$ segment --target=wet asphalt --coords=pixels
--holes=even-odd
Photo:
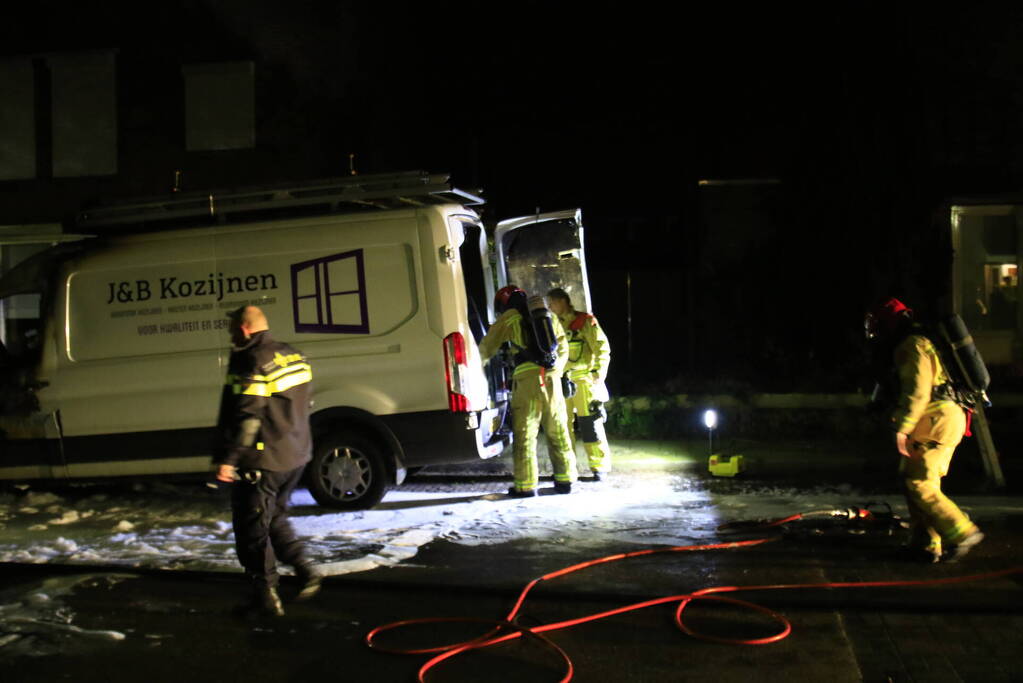
[[[529,628],[713,586],[815,585],[807,588],[769,589],[728,593],[779,613],[792,625],[789,636],[767,645],[739,645],[708,641],[680,632],[673,619],[676,603],[649,607],[551,633],[548,637],[571,658],[575,681],[1023,681],[1023,573],[1008,573],[961,583],[963,577],[995,574],[1023,566],[1023,518],[994,509],[1017,496],[1015,469],[1007,467],[1010,490],[990,491],[975,467],[961,466],[945,487],[955,495],[967,495],[986,520],[986,541],[958,564],[925,565],[904,560],[898,552],[905,532],[892,519],[852,524],[832,518],[806,520],[770,530],[745,528],[722,536],[722,540],[772,539],[760,545],[713,551],[664,552],[607,563],[541,583],[524,603],[517,624]],[[593,558],[636,550],[635,546],[595,548],[582,558],[578,545],[552,540],[470,546],[436,540],[400,566],[329,578],[317,598],[301,604],[290,600],[296,587],[286,578],[282,590],[288,615],[279,619],[254,618],[237,612],[246,589],[240,574],[175,571],[124,572],[124,568],[0,565],[4,590],[28,589],[49,578],[82,579],[64,603],[74,628],[124,633],[123,641],[54,629],[23,634],[36,642],[31,655],[0,648],[0,669],[3,681],[414,681],[427,655],[398,655],[371,650],[364,641],[371,628],[397,621],[434,616],[502,620],[529,579]],[[744,495],[757,487],[818,487],[823,480],[848,483],[878,499],[899,499],[889,460],[856,456],[809,459],[817,452],[808,444],[804,456],[750,457],[757,469],[737,479],[715,479],[690,463],[690,485],[721,495]],[[559,681],[567,674],[563,660],[539,639],[525,638],[451,658],[429,674],[430,681]],[[719,638],[762,639],[778,634],[783,625],[762,612],[706,600],[687,609],[688,627]],[[445,622],[396,631],[379,642],[386,647],[420,648],[472,638],[488,625]],[[464,479],[507,487],[500,463],[422,473],[405,483],[406,490],[458,491]],[[824,588],[821,583],[931,582],[906,586]],[[579,486],[605,487],[613,495],[613,483],[583,483]]]

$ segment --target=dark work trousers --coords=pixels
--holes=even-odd
[[[296,536],[287,514],[289,499],[301,477],[304,466],[293,470],[280,472],[262,470],[259,480],[253,484],[244,479],[234,484],[232,492],[232,512],[236,549],[239,560],[246,572],[256,582],[275,587],[278,582],[277,561],[296,567],[306,563],[303,545]]]

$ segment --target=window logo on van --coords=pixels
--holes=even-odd
[[[291,277],[295,332],[369,334],[369,327],[363,250],[359,249],[291,265]]]

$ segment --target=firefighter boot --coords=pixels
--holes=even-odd
[[[569,494],[572,490],[572,486],[571,482],[567,482],[555,481],[554,486],[555,492],[558,494]]]
[[[961,559],[974,547],[984,540],[984,535],[979,529],[975,529],[972,533],[970,533],[957,543],[948,548],[943,557],[943,561],[947,563],[953,563],[957,562]]]
[[[908,561],[919,562],[931,564],[940,562],[942,555],[942,538],[932,527],[927,526],[924,520],[924,513],[916,506],[915,502],[907,498],[907,504],[909,508],[910,516],[913,521],[911,535],[907,544],[903,546],[900,552],[901,558]]]
[[[942,554],[939,548],[910,545],[905,545],[898,549],[898,559],[909,562],[913,562],[929,564],[937,563],[941,560]]]

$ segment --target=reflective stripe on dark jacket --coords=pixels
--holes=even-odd
[[[231,355],[220,410],[220,425],[226,440],[223,454],[217,461],[244,469],[261,469],[273,471],[288,471],[304,465],[311,459],[311,440],[309,422],[312,372],[305,355],[287,344],[274,341],[267,331],[255,333],[244,347],[235,348]],[[260,419],[260,430],[255,448],[240,448],[234,445],[234,436],[241,422],[252,417]]]

